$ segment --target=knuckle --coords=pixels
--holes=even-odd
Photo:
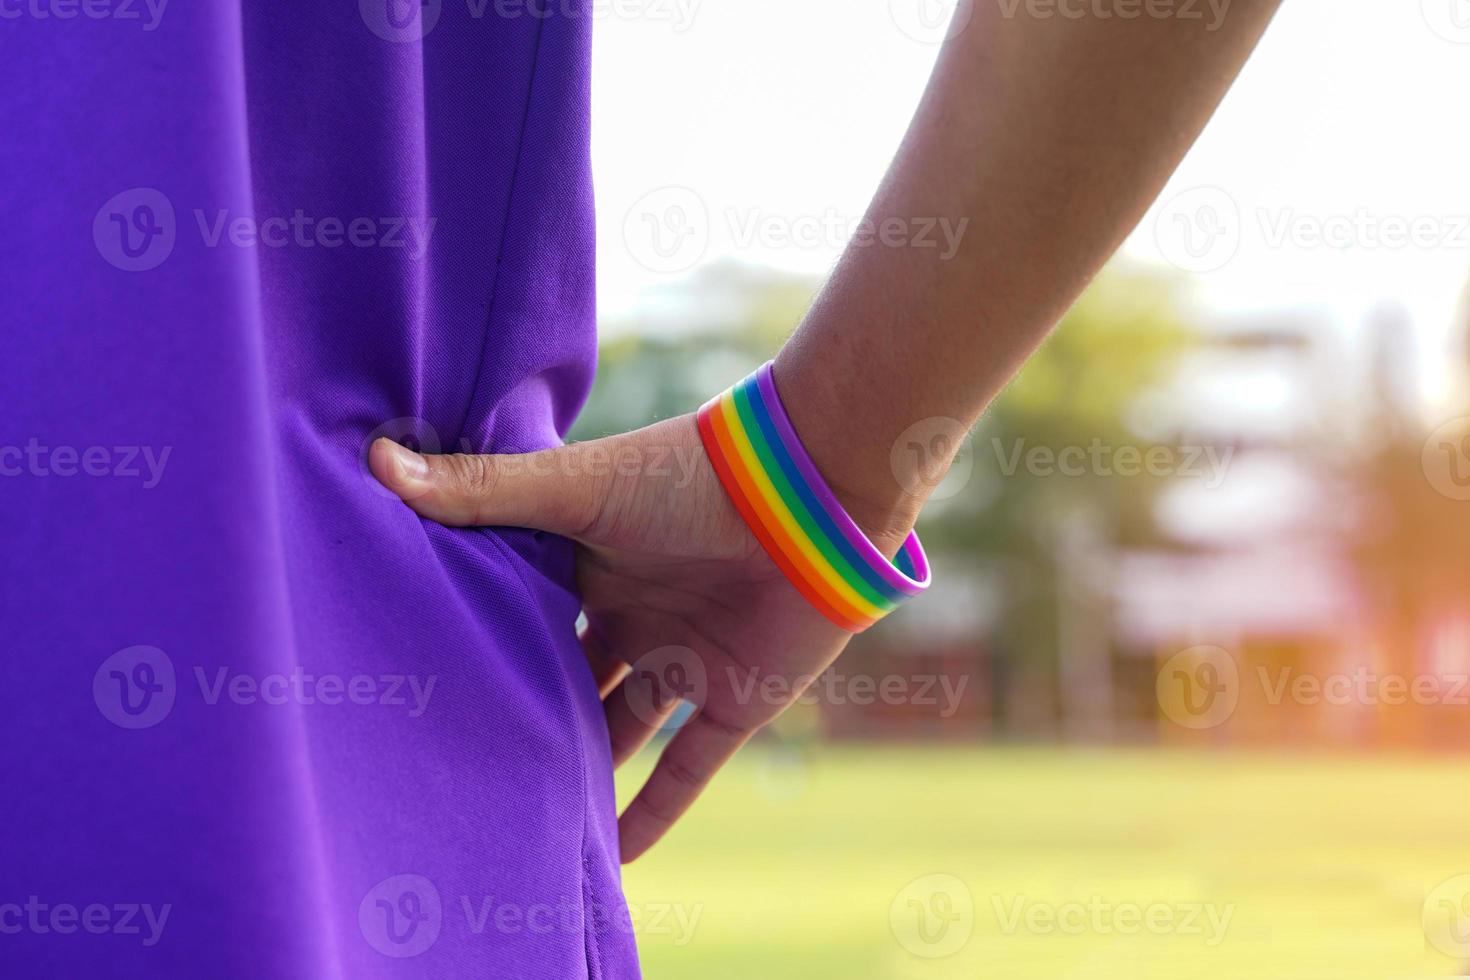
[[[672,762],[667,766],[666,774],[672,781],[683,786],[696,789],[702,787],[705,781],[695,770],[679,762]]]
[[[630,806],[637,809],[644,819],[656,825],[666,827],[672,825],[677,818],[663,807],[657,806],[649,801],[645,795],[638,795]]]
[[[491,457],[481,455],[461,454],[453,454],[443,458],[453,487],[465,495],[474,498],[487,498],[493,491],[496,480],[496,469]]]
[[[589,450],[579,445],[565,447],[557,451],[562,459],[563,469],[562,492],[554,496],[556,516],[560,523],[575,535],[587,534],[601,518],[609,487],[611,474],[598,464],[595,457],[589,459]]]

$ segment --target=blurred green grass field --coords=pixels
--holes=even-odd
[[[1457,962],[1427,942],[1422,917],[1427,895],[1445,880],[1470,871],[1470,766],[1453,757],[1345,756],[1134,750],[938,747],[819,747],[800,753],[757,746],[743,751],[665,842],[623,872],[647,977],[710,980],[955,980],[1057,978],[1368,978],[1381,979],[1456,975]],[[947,933],[932,918],[926,939],[916,939],[911,882],[934,873],[955,876],[968,891],[974,916],[952,920]],[[648,751],[618,774],[624,801],[653,763]],[[1123,913],[1152,907],[1157,915],[1152,932]],[[1048,913],[1067,915],[1067,927],[1048,927]],[[941,959],[924,956],[962,944]]]

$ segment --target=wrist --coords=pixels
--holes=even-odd
[[[768,556],[811,604],[836,626],[851,632],[862,632],[906,600],[928,589],[931,572],[923,549],[915,533],[905,533],[895,549],[885,522],[866,515],[872,529],[864,529],[836,494],[792,424],[789,413],[775,385],[773,364],[769,363],[705,404],[696,412],[696,424],[715,474]],[[849,493],[850,502],[862,509],[862,498]]]
[[[807,369],[804,355],[787,347],[776,358],[773,371],[777,389],[793,428],[835,497],[880,552],[891,559],[912,528],[925,499],[924,487],[902,479],[893,462],[895,441],[871,412],[873,397],[853,398],[852,389],[840,390],[831,371],[819,378]],[[859,400],[869,403],[865,407],[853,404]],[[862,379],[851,379],[861,388]]]

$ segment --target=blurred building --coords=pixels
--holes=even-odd
[[[1118,581],[1119,637],[1123,647],[1159,667],[1181,650],[1204,644],[1228,651],[1238,670],[1235,706],[1227,718],[1200,731],[1161,716],[1158,731],[1165,741],[1186,743],[1449,746],[1464,743],[1470,730],[1470,623],[1467,619],[1466,513],[1433,489],[1419,462],[1425,431],[1407,321],[1394,310],[1381,310],[1364,327],[1365,342],[1356,357],[1317,322],[1269,320],[1226,324],[1203,353],[1195,390],[1211,392],[1210,374],[1237,377],[1220,389],[1263,396],[1224,404],[1201,398],[1187,424],[1236,450],[1230,478],[1213,490],[1181,484],[1163,501],[1161,520],[1187,550],[1126,556]],[[1247,376],[1265,365],[1277,376],[1269,381]]]

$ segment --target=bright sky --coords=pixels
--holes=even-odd
[[[1470,129],[1460,112],[1470,88],[1470,0],[1289,0],[1218,114],[1124,251],[1148,262],[1179,264],[1193,271],[1202,303],[1212,309],[1320,306],[1349,327],[1375,302],[1397,298],[1412,312],[1425,362],[1437,358],[1470,264]],[[669,284],[701,263],[728,257],[817,273],[830,266],[880,178],[913,109],[937,50],[932,29],[944,0],[598,0],[594,63],[594,151],[600,231],[599,284],[603,312],[613,319],[636,308],[646,290]],[[801,237],[796,243],[754,232],[760,218]]]

